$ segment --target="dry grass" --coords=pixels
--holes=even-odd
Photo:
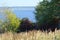
[[[38,31],[32,31],[19,33],[17,34],[18,33],[7,32],[3,34],[0,34],[0,40],[60,40],[60,30],[57,31],[57,30],[54,32],[49,32],[49,33]]]

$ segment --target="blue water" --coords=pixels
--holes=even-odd
[[[30,21],[35,22],[35,17],[34,13],[35,9],[34,7],[15,7],[17,8],[13,8],[13,12],[15,13],[17,17],[21,19],[24,18],[29,18]]]

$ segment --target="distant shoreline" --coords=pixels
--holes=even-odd
[[[35,6],[15,6],[13,7],[0,7],[1,8],[35,8]]]

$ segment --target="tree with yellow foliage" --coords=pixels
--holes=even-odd
[[[6,30],[4,31],[15,31],[13,32],[17,31],[18,26],[19,28],[20,23],[20,19],[17,18],[15,14],[11,11],[9,10],[5,10],[3,14],[5,14],[6,18],[5,16],[6,20],[4,20],[3,26],[4,24],[3,28]]]

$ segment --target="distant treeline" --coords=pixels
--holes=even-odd
[[[39,30],[43,32],[44,31],[48,31],[46,32],[53,31],[51,32],[55,31],[55,29],[59,30],[60,29],[60,25],[59,27],[60,23],[59,23],[60,19],[55,18],[50,22],[46,22],[42,24],[39,25],[36,21],[35,23],[30,21],[28,18],[18,19],[14,14],[9,11],[6,11],[8,12],[4,15],[8,18],[4,18],[7,20],[2,20],[5,22],[0,21],[0,33],[7,32],[8,31],[20,33],[21,32],[26,32],[34,30]]]

